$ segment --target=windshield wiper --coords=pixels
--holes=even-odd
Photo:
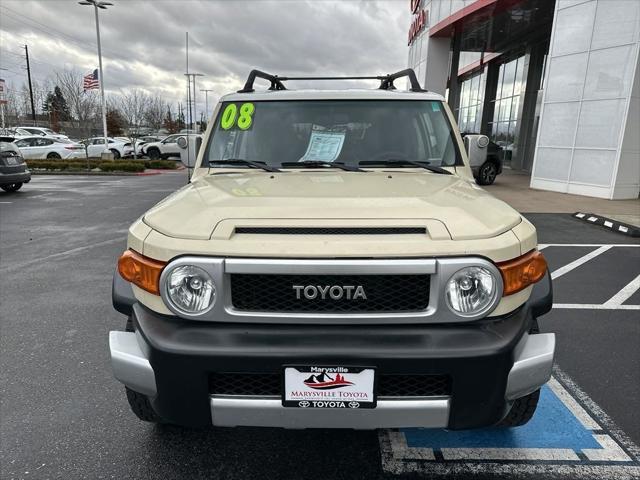
[[[337,168],[346,171],[361,172],[364,171],[355,166],[346,165],[342,162],[315,161],[314,161],[304,161],[300,162],[284,162],[280,165],[284,168],[296,167],[301,168]]]
[[[426,161],[418,161],[399,159],[389,159],[385,160],[362,161],[358,163],[361,166],[381,166],[404,167],[408,167],[412,166],[422,168],[435,173],[449,175],[453,174],[449,171],[437,166],[432,166]]]
[[[214,165],[232,165],[230,166],[239,165],[246,166],[252,168],[261,169],[270,172],[282,172],[278,168],[270,166],[264,162],[260,161],[253,161],[244,159],[236,158],[220,160],[209,160],[209,166]]]

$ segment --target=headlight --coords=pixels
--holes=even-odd
[[[455,273],[450,279],[446,286],[446,297],[449,308],[457,314],[461,316],[473,316],[480,313],[492,304],[496,298],[498,287],[498,283],[496,277],[486,268],[473,266],[464,268]]]
[[[188,265],[174,267],[168,274],[166,278],[166,289],[167,297],[175,309],[186,314],[197,314],[205,312],[212,306],[215,301],[216,295],[216,288],[212,278],[206,271],[199,267]]]

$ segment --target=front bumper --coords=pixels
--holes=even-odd
[[[295,428],[356,428],[361,429],[415,427],[463,429],[494,425],[505,416],[514,400],[539,388],[550,378],[555,348],[555,334],[529,334],[535,315],[547,312],[539,299],[550,302],[550,282],[548,277],[539,284],[537,297],[510,315],[498,319],[454,325],[298,325],[210,323],[184,320],[157,314],[136,303],[130,306],[136,332],[110,331],[110,346],[113,369],[117,379],[132,389],[149,396],[157,413],[168,422],[182,425],[255,426]],[[452,378],[451,395],[434,397],[379,397],[376,409],[304,409],[283,407],[280,397],[236,396],[211,395],[208,377],[214,372],[279,374],[285,364],[318,365],[372,365],[382,374],[431,375],[447,374]]]

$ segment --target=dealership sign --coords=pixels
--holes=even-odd
[[[421,0],[410,0],[410,9],[413,16],[412,22],[410,28],[408,38],[408,44],[411,45],[416,36],[423,30],[428,23],[428,11],[420,8]]]

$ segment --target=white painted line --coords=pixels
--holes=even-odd
[[[100,247],[115,243],[122,242],[126,240],[123,236],[116,238],[79,247],[53,254],[40,258],[32,259],[22,263],[10,265],[4,268],[0,269],[1,272],[8,272],[28,267],[35,264],[40,264],[52,259],[63,257],[98,247]]]
[[[574,309],[597,310],[640,310],[640,305],[625,305],[609,306],[605,304],[553,304],[553,309]]]
[[[578,218],[583,218],[587,215],[583,213],[577,213],[575,216]]]
[[[605,246],[610,248],[621,247],[627,248],[640,247],[640,244],[565,244],[554,243],[550,244],[539,244],[538,249],[550,247],[603,247]]]
[[[578,402],[558,381],[553,375],[547,384],[554,393],[565,405],[569,410],[581,423],[587,430],[598,430],[602,428],[594,418],[590,415],[587,412]]]
[[[435,461],[435,454],[432,448],[410,448],[407,444],[405,435],[398,431],[393,431],[389,430],[388,434],[393,452],[394,456],[401,458],[407,458],[419,460],[424,460]]]
[[[640,274],[637,277],[624,287],[616,294],[611,298],[604,303],[605,306],[614,307],[620,306],[634,294],[640,287]]]
[[[609,221],[604,221],[604,226],[611,228],[613,227],[613,223]]]
[[[620,232],[621,231],[625,233],[627,233],[628,232],[628,228],[624,226],[620,225],[618,228]]]
[[[538,251],[544,250],[546,248],[550,246],[547,244],[540,244],[542,245],[538,245]]]
[[[551,278],[554,279],[558,278],[562,276],[605,252],[611,248],[610,246],[601,246],[595,250],[560,268],[551,273]]]
[[[0,204],[11,204],[14,202],[0,202]]]
[[[594,434],[593,436],[598,443],[604,448],[600,449],[583,449],[582,451],[589,460],[594,461],[613,461],[628,462],[632,460],[616,442],[608,435]]]
[[[441,451],[445,460],[483,460],[487,459],[496,460],[532,460],[555,461],[580,461],[578,455],[571,449],[531,448],[443,448]]]
[[[598,220],[598,217],[597,217],[592,216],[587,219],[590,222],[594,222]]]

